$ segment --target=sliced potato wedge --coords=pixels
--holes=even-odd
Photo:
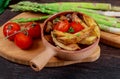
[[[54,35],[52,31],[51,34],[53,40],[56,45],[66,50],[76,50],[81,49],[78,45],[74,43],[75,44],[72,44],[66,45],[58,41],[57,40]]]

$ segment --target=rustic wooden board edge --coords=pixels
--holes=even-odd
[[[56,62],[56,63],[54,63],[54,66],[53,66],[53,64],[50,63],[48,62],[47,64],[46,67],[59,67],[59,66],[66,66],[66,65],[76,64],[76,63],[93,62],[99,59],[100,56],[100,51],[101,51],[100,46],[97,47],[97,49],[95,50],[95,52],[93,52],[93,54],[88,57],[82,60],[78,60],[78,61],[64,61],[64,60],[62,60],[63,62],[62,63]],[[55,65],[56,64],[56,65]]]
[[[95,53],[94,51],[93,54],[86,58],[82,60],[74,61],[67,61],[59,59],[55,57],[51,59],[53,61],[48,62],[46,66],[44,67],[56,67],[69,65],[77,63],[89,62],[93,62],[97,60],[100,56],[100,47],[98,46],[96,50],[95,49]],[[9,61],[13,62],[14,63],[25,65],[29,65],[29,60],[24,61],[26,60],[20,60],[12,57],[5,54],[0,51],[0,56],[4,58]],[[54,62],[54,60],[55,60],[55,61]]]
[[[101,32],[100,42],[101,42],[108,45],[118,48],[120,48],[120,35],[110,33],[102,31]]]

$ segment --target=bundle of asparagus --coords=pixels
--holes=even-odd
[[[21,1],[23,2],[19,2],[19,3],[14,5],[10,5],[10,6],[12,9],[12,11],[25,11],[40,12],[50,14],[48,15],[54,14],[58,12],[67,11],[78,11],[88,15],[92,17],[99,25],[101,30],[102,30],[113,33],[118,34],[120,34],[120,20],[114,17],[111,17],[105,16],[101,14],[100,14],[98,10],[111,10],[120,11],[120,7],[112,6],[110,5],[112,4],[104,3],[95,3],[79,2],[80,3],[76,2],[78,3],[74,2],[67,2],[51,3],[47,3],[43,4],[39,3],[26,1]],[[25,19],[25,18],[14,20],[14,21],[18,22],[22,22],[33,21],[42,20],[47,18],[50,16],[43,16],[39,18],[33,18]]]

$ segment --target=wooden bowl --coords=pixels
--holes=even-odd
[[[66,60],[70,61],[68,60],[73,60],[73,61],[77,60],[81,60],[88,57],[89,56],[95,51],[98,45],[99,41],[100,37],[99,39],[100,36],[98,36],[98,39],[92,44],[82,49],[74,51],[70,51],[59,48],[50,43],[46,40],[44,36],[45,34],[44,35],[44,30],[46,27],[47,22],[50,21],[51,21],[57,17],[61,15],[69,14],[74,13],[73,11],[69,11],[71,12],[63,12],[55,14],[50,17],[44,21],[41,33],[43,43],[46,47],[46,49],[36,57],[31,60],[30,62],[30,66],[36,71],[38,71],[42,69],[47,63],[51,57],[56,56],[60,58],[61,59]],[[75,13],[77,13],[82,16],[86,15],[85,14],[78,12]],[[93,20],[90,16],[89,18]],[[98,32],[100,33],[99,29]],[[48,51],[50,52],[47,52]]]

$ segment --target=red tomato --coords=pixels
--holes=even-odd
[[[83,30],[84,28],[79,22],[75,22],[75,21],[70,23],[70,26],[72,28],[72,32],[71,33],[75,33],[80,31]],[[69,30],[71,30],[69,29]],[[70,31],[69,32],[70,32]]]
[[[58,30],[63,32],[67,32],[69,28],[69,22],[66,20],[58,22],[57,23],[54,27],[54,30]]]
[[[28,35],[32,37],[33,38],[40,38],[41,36],[41,29],[39,23],[33,22],[28,22],[25,26],[26,30],[27,28],[28,34]]]
[[[22,49],[27,49],[31,47],[33,42],[31,37],[24,34],[25,33],[19,32],[21,33],[16,34],[14,40],[15,44]]]
[[[16,32],[20,30],[20,28],[19,24],[12,22],[8,22],[10,23],[6,23],[3,28],[3,32],[4,36],[10,36],[8,39],[12,41],[14,40],[15,34],[18,33]]]

